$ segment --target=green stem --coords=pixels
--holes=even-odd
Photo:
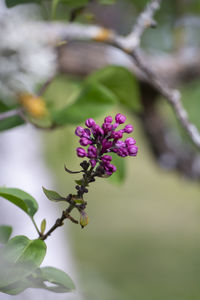
[[[41,233],[33,217],[31,217],[32,222],[36,230],[39,235],[40,237],[41,235]]]

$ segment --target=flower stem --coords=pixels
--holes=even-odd
[[[36,226],[35,226],[39,234],[39,239],[44,240],[46,240],[51,234],[53,232],[59,227],[62,226],[65,219],[69,219],[74,223],[78,224],[79,222],[73,218],[70,214],[74,208],[78,209],[78,210],[80,213],[84,211],[85,208],[87,203],[83,201],[83,203],[79,205],[72,199],[75,198],[79,198],[83,199],[83,195],[87,192],[86,186],[87,188],[88,185],[92,180],[94,176],[93,177],[93,172],[94,168],[92,166],[88,171],[84,171],[84,174],[82,178],[82,183],[76,195],[69,194],[66,199],[69,204],[68,208],[62,212],[62,216],[56,220],[56,221],[52,227],[44,234],[41,234]]]

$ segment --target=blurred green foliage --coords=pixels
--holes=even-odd
[[[141,131],[140,123],[129,114],[128,122],[134,125],[135,129],[134,136],[139,146],[139,153],[137,158],[126,158],[122,160],[127,163],[126,179],[123,185],[113,185],[106,179],[100,179],[89,186],[89,193],[85,199],[88,203],[87,210],[91,222],[83,231],[73,224],[67,224],[70,231],[73,253],[77,264],[80,283],[86,299],[91,300],[142,300],[146,299],[155,300],[182,300],[199,299],[200,295],[199,281],[200,273],[200,261],[199,257],[200,245],[199,234],[200,218],[200,193],[198,185],[187,181],[174,174],[162,171],[154,163],[147,147],[146,140]],[[75,149],[78,145],[77,138],[74,133],[75,125],[45,134],[47,163],[52,167],[59,190],[63,195],[73,191],[73,187],[78,176],[66,174],[63,167],[64,163],[71,169],[77,169],[81,160],[76,157]],[[121,109],[117,106],[106,112],[106,115],[113,115]],[[124,110],[125,115],[128,111]]]

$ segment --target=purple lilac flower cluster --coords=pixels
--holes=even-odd
[[[136,156],[139,148],[135,145],[136,141],[131,137],[126,138],[123,142],[122,138],[124,133],[130,134],[133,130],[133,126],[129,124],[122,129],[118,130],[118,126],[126,122],[126,117],[119,112],[115,117],[115,121],[112,125],[113,120],[111,116],[107,116],[104,120],[104,122],[101,127],[96,124],[94,120],[90,118],[86,120],[85,124],[88,128],[84,128],[80,126],[76,127],[75,134],[80,137],[79,144],[84,147],[88,146],[87,151],[83,148],[79,147],[76,149],[78,157],[84,158],[85,157],[89,158],[90,163],[92,167],[96,167],[97,162],[107,175],[112,175],[112,173],[116,171],[116,166],[111,164],[112,156],[108,155],[107,153],[113,152],[122,157],[131,156]]]

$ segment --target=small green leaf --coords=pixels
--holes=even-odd
[[[46,219],[43,219],[41,223],[41,233],[43,234],[45,232],[46,226]]]
[[[0,249],[0,290],[9,293],[9,289],[13,289],[14,288],[9,286],[12,285],[16,282],[23,279],[30,274],[37,268],[39,267],[43,260],[46,253],[46,246],[43,240],[30,240],[25,236],[17,236],[8,241],[8,242],[4,247]]]
[[[0,188],[0,196],[6,199],[14,204],[20,208],[30,216],[33,217],[35,213],[36,213],[38,209],[38,205],[36,201],[31,195],[27,193],[22,190],[15,188]]]
[[[2,131],[10,129],[21,125],[24,124],[24,120],[19,116],[18,115],[14,115],[14,116],[7,117],[6,119],[0,120],[0,131]]]
[[[138,84],[136,79],[134,76],[130,71],[123,67],[119,66],[108,66],[93,73],[89,76],[87,80],[90,82],[96,82],[100,83],[112,92],[117,98],[120,103],[136,111],[140,111],[141,109]]]
[[[1,225],[0,228],[0,243],[5,244],[9,239],[11,235],[12,231],[12,227],[10,226],[5,225]]]
[[[47,198],[52,201],[57,201],[55,202],[60,201],[66,201],[66,198],[65,198],[60,195],[55,191],[46,189],[47,188],[42,187],[43,189],[43,191]]]
[[[44,267],[40,269],[41,271],[40,278],[45,282],[49,282],[53,284],[55,284],[55,286],[46,286],[45,289],[53,291],[58,293],[62,293],[69,292],[75,289],[75,286],[73,282],[69,276],[63,271],[53,267]]]
[[[8,8],[21,4],[34,3],[41,3],[41,0],[7,0],[5,1]]]
[[[107,89],[107,88],[100,84],[94,83],[90,83],[85,85],[82,91],[74,103],[63,109],[52,113],[52,117],[55,124],[59,125],[70,124],[75,124],[83,122],[86,118],[94,118],[104,113],[114,105],[118,101],[114,94]]]
[[[75,180],[75,181],[78,185],[82,185],[83,181],[82,179],[78,179],[80,180]]]
[[[84,200],[81,198],[75,195],[72,195],[72,200],[76,203],[80,203],[80,204],[84,203]]]

